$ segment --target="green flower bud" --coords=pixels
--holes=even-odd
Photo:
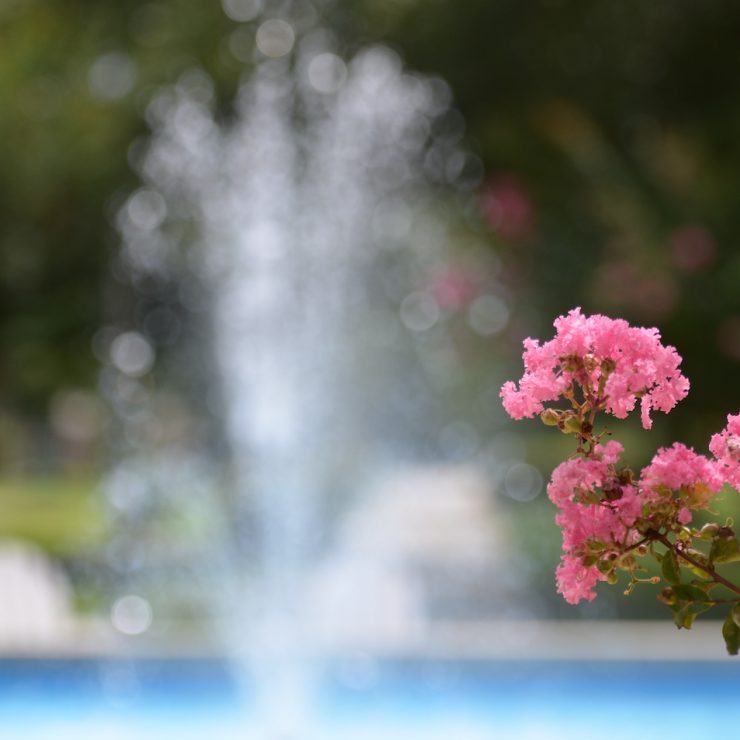
[[[561,417],[561,412],[551,408],[547,408],[540,414],[540,418],[543,424],[547,426],[557,426],[559,422]]]
[[[707,523],[700,529],[698,534],[700,538],[709,540],[714,538],[719,534],[720,526],[716,523]]]
[[[597,563],[597,567],[600,572],[604,574],[608,574],[614,572],[614,563],[611,561],[602,559]]]
[[[563,433],[570,434],[580,433],[582,429],[581,421],[574,414],[565,418],[559,425],[559,427]]]

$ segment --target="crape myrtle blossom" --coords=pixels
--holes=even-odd
[[[602,442],[608,431],[595,432],[597,414],[602,411],[624,419],[640,400],[642,426],[651,428],[650,410],[670,411],[688,392],[689,383],[679,370],[681,359],[674,348],[662,345],[657,329],[632,328],[625,321],[598,315],[585,317],[578,308],[555,320],[556,337],[542,344],[531,337],[524,341],[524,374],[517,385],[509,380],[500,391],[505,409],[515,420],[539,414],[542,422],[576,438],[575,453],[555,468],[546,492],[557,509],[556,522],[563,532],[563,553],[556,574],[557,589],[570,604],[595,598],[598,582],[617,583],[622,572],[629,578],[626,595],[638,584],[665,582],[657,598],[669,607],[678,628],[690,628],[697,615],[717,606],[729,609],[721,631],[730,655],[740,652],[740,587],[720,573],[722,565],[740,560],[740,546],[732,519],[693,526],[695,511],[712,516],[712,501],[726,482],[740,489],[740,413],[727,418],[727,427],[710,439],[711,459],[680,443],[660,449],[638,476],[621,462],[624,449],[617,441]],[[642,559],[649,555],[660,564],[660,575],[643,575]],[[564,401],[559,407],[545,404]]]
[[[633,483],[631,473],[616,466],[623,449],[619,443],[611,441],[605,445],[598,445],[590,458],[572,458],[562,463],[554,470],[547,490],[550,498],[560,510],[555,519],[563,533],[563,562],[556,572],[558,589],[569,603],[576,603],[582,599],[592,600],[596,595],[592,588],[598,581],[608,580],[611,563],[633,547],[649,529],[690,523],[693,509],[707,509],[712,498],[722,487],[723,480],[716,463],[679,443],[660,450],[643,470],[637,483]]]
[[[677,491],[677,500],[679,507],[677,518],[681,524],[688,524],[692,518],[691,509],[707,509],[713,496],[721,489],[724,481],[718,464],[680,443],[675,443],[669,448],[661,448],[652,459],[651,463],[642,470],[640,480],[640,488],[644,500],[652,503],[660,501],[666,496],[666,492]]]
[[[611,441],[604,445],[597,445],[592,458],[571,458],[560,464],[554,471],[547,489],[551,501],[560,509],[555,521],[563,531],[563,560],[556,572],[558,590],[568,602],[574,604],[583,599],[591,600],[596,596],[593,587],[598,581],[608,580],[616,558],[641,538],[633,527],[640,511],[637,487],[631,483],[630,476],[618,471],[616,465],[624,447],[617,442]]]
[[[583,558],[575,556],[563,555],[560,565],[556,568],[556,579],[558,591],[569,604],[576,604],[583,600],[591,601],[596,597],[595,586],[600,580],[606,580],[607,576],[593,566],[588,567],[583,565]]]
[[[725,482],[740,489],[740,413],[727,416],[727,426],[719,433],[712,436],[709,445],[710,450],[717,459],[721,474]]]
[[[567,394],[574,384],[597,401],[600,408],[619,418],[624,418],[634,409],[637,399],[641,399],[641,420],[645,428],[651,428],[650,410],[655,409],[668,413],[688,393],[689,383],[679,370],[681,359],[673,347],[661,345],[659,330],[631,327],[623,319],[612,319],[601,315],[585,316],[578,307],[554,321],[556,336],[543,344],[528,337],[524,342],[524,374],[517,387],[512,381],[506,382],[500,391],[506,411],[514,419],[529,418],[543,411],[545,402],[556,401]]]

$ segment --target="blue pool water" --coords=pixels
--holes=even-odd
[[[192,740],[480,740],[502,738],[590,740],[635,737],[697,739],[726,735],[727,722],[732,728],[740,694],[740,661],[695,662],[502,661],[481,663],[401,661],[376,663],[365,659],[328,665],[315,697],[314,708],[299,734],[266,735],[257,718],[257,710],[248,687],[240,689],[226,662],[215,660],[12,660],[0,661],[0,737],[4,740]]]

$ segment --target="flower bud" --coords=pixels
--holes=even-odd
[[[618,477],[619,481],[624,485],[631,485],[634,480],[634,472],[629,468],[625,467],[619,472]]]
[[[606,575],[614,571],[614,563],[609,560],[602,559],[597,563],[597,567],[600,572]]]
[[[559,427],[564,434],[571,434],[580,433],[582,429],[581,421],[574,415],[570,415],[560,422]]]
[[[580,361],[577,355],[569,355],[560,358],[561,367],[564,372],[574,372],[579,368]]]
[[[557,426],[559,422],[561,417],[561,412],[551,408],[547,408],[540,414],[540,418],[543,424],[547,426]]]
[[[668,605],[672,605],[677,602],[677,598],[674,591],[672,587],[664,587],[660,592],[657,597],[660,601]]]
[[[609,358],[605,358],[601,364],[601,369],[604,374],[607,375],[613,372],[616,368],[616,363],[613,359]]]

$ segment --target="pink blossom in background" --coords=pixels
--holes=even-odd
[[[735,415],[728,415],[726,428],[711,437],[709,448],[713,455],[717,458],[719,470],[723,480],[736,488],[740,488],[740,413]]]
[[[717,251],[715,241],[711,233],[704,226],[688,224],[678,228],[669,237],[670,252],[674,263],[680,270],[689,273],[699,272],[709,267],[715,260]]]
[[[600,302],[605,302],[617,309],[628,308],[652,320],[662,319],[672,314],[678,304],[679,294],[678,286],[671,276],[666,274],[646,274],[640,270],[629,260],[620,258],[606,261],[596,268],[592,277],[592,295],[596,296]]]
[[[467,307],[479,292],[479,284],[471,270],[463,266],[455,265],[445,265],[432,276],[429,282],[429,289],[437,304],[442,311],[453,313]]]
[[[718,327],[716,336],[717,344],[721,352],[735,361],[740,361],[740,315],[730,315],[723,320]]]
[[[661,345],[659,330],[631,327],[626,321],[599,315],[586,316],[577,308],[555,320],[556,336],[541,346],[538,340],[526,338],[523,357],[525,372],[517,387],[511,380],[504,384],[500,393],[505,410],[514,419],[529,418],[542,411],[545,402],[557,400],[573,382],[596,389],[602,373],[602,363],[607,359],[615,365],[605,382],[605,410],[619,418],[625,418],[635,407],[639,393],[642,397],[642,423],[645,428],[651,428],[650,412],[654,409],[667,412],[688,394],[689,383],[679,370],[681,358],[673,347]],[[588,360],[590,370],[570,370],[565,359],[572,356]]]
[[[521,241],[531,236],[534,230],[534,207],[528,194],[521,182],[513,176],[503,176],[492,179],[484,191],[482,199],[482,208],[483,214],[491,230],[509,241]]]

